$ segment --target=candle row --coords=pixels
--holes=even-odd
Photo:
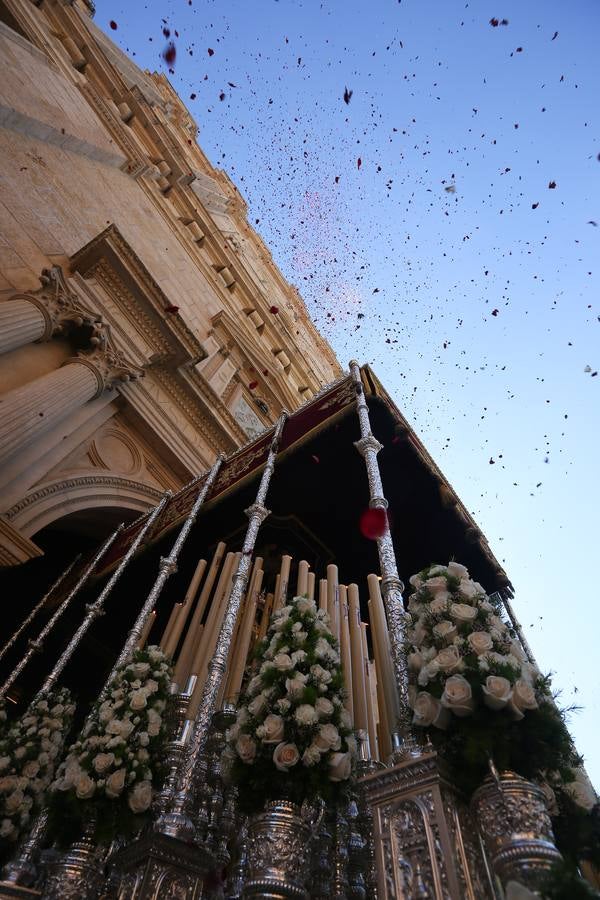
[[[399,713],[399,701],[394,677],[388,628],[379,579],[376,575],[368,575],[368,623],[361,620],[359,588],[356,584],[344,585],[339,583],[337,565],[330,564],[318,587],[318,606],[328,613],[332,632],[338,641],[346,694],[346,707],[353,720],[355,729],[368,735],[371,758],[386,760],[392,751],[390,733],[396,729]],[[220,542],[209,565],[205,559],[199,560],[183,600],[174,605],[159,644],[175,663],[175,680],[180,690],[184,689],[192,674],[195,679],[188,709],[188,718],[195,719],[207,674],[209,662],[213,655],[240,557],[240,553],[226,552],[225,544]],[[236,623],[226,673],[219,700],[235,701],[241,689],[248,657],[254,643],[265,636],[271,614],[288,601],[292,556],[283,555],[272,593],[263,591],[263,558],[256,557]],[[316,578],[308,563],[303,560],[298,563],[296,594],[315,598]],[[139,646],[148,639],[155,617],[151,616],[147,624]],[[374,660],[369,659],[367,632],[369,627]]]

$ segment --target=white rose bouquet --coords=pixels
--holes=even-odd
[[[97,702],[76,742],[71,745],[51,787],[51,830],[61,843],[67,843],[88,814],[95,813],[96,839],[101,843],[109,842],[118,834],[132,833],[141,827],[141,817],[150,807],[154,789],[162,776],[161,757],[165,741],[164,713],[168,700],[172,671],[168,661],[160,648],[151,646],[141,650],[136,650],[132,659],[117,670],[104,696]]]
[[[31,704],[22,716],[12,724],[8,725],[0,741],[0,846],[12,844],[28,830],[35,815],[42,806],[46,791],[52,781],[72,719],[75,708],[69,690],[63,688],[50,692]]]
[[[327,613],[316,609],[314,601],[298,596],[273,615],[268,634],[255,653],[258,672],[248,682],[243,700],[238,708],[236,720],[227,735],[228,745],[223,755],[224,772],[238,785],[241,805],[248,811],[259,809],[266,798],[282,796],[297,802],[316,796],[332,798],[350,778],[356,747],[349,716],[343,705],[343,680],[337,643],[329,629]]]
[[[426,728],[437,750],[454,764],[456,781],[469,794],[488,772],[489,759],[493,759],[499,769],[512,769],[527,778],[539,779],[544,771],[556,770],[568,774],[578,760],[562,714],[551,701],[550,683],[528,659],[510,626],[502,619],[502,605],[486,595],[484,588],[470,578],[466,566],[451,561],[447,566],[433,564],[409,579],[413,590],[408,599],[410,626],[406,648],[410,685],[409,697],[413,711],[413,724],[418,728]]]

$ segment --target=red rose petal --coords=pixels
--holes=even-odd
[[[387,515],[385,509],[379,508],[369,508],[362,513],[360,519],[360,530],[364,538],[372,540],[376,540],[382,537],[386,530],[388,525]]]

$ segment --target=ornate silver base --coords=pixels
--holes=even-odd
[[[479,842],[477,830],[468,808],[453,787],[447,774],[441,769],[436,753],[424,753],[420,758],[411,758],[391,768],[365,776],[359,782],[372,815],[377,875],[377,895],[380,900],[428,898],[432,900],[492,900],[495,896],[491,878]]]
[[[309,900],[305,885],[308,875],[308,858],[311,830],[308,824],[300,815],[299,807],[288,800],[266,801],[264,811],[253,816],[249,819],[247,846],[248,863],[247,876],[242,895],[243,899],[256,898],[275,900],[288,900],[292,898],[299,900]]]
[[[109,864],[112,868],[111,880],[118,885],[115,896],[120,900],[159,900],[163,898],[180,898],[184,900],[199,900],[203,893],[203,886],[208,872],[214,864],[212,858],[206,859],[199,848],[163,834],[149,833],[120,850],[110,858]]]
[[[551,822],[546,806],[545,796],[541,788],[510,772],[504,772],[496,778],[489,776],[475,793],[471,804],[483,836],[494,870],[504,885],[513,879],[534,890],[550,867],[561,858],[555,845]]]

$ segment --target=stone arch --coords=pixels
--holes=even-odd
[[[111,507],[143,513],[156,504],[163,492],[155,487],[109,472],[99,473],[89,473],[60,478],[45,482],[33,488],[5,514],[11,525],[23,535],[29,538],[54,521],[72,513],[87,509]]]

